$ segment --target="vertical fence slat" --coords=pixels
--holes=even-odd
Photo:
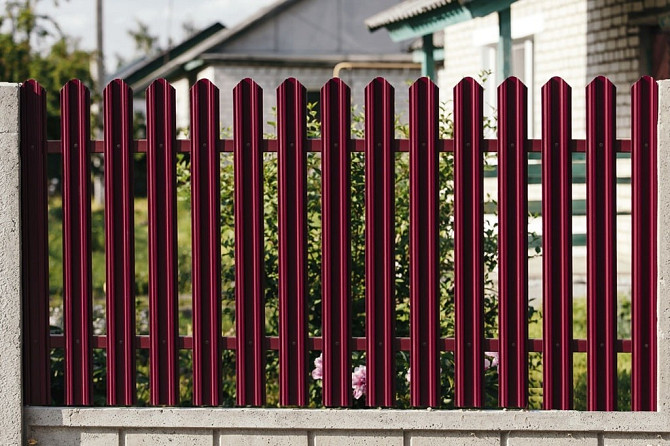
[[[179,401],[179,377],[177,344],[178,336],[178,301],[176,185],[176,160],[174,148],[176,139],[175,114],[175,90],[163,78],[153,82],[146,91],[147,113],[147,179],[149,234],[148,240],[149,262],[150,373],[150,404],[155,405],[177,405]]]
[[[439,182],[438,173],[439,151],[438,147],[439,115],[438,88],[426,76],[416,81],[410,88],[410,254],[410,325],[411,347],[410,356],[411,378],[410,385],[412,406],[436,406],[440,404],[439,317],[439,209],[438,200]]]
[[[526,407],[527,401],[528,358],[527,351],[528,262],[528,247],[527,236],[528,230],[527,211],[528,207],[527,150],[527,88],[519,79],[512,77],[504,81],[498,88],[498,208],[499,234],[498,244],[499,312],[499,406],[504,407]]]
[[[587,114],[586,158],[587,170],[587,305],[588,333],[587,354],[588,368],[587,404],[589,410],[614,411],[617,406],[617,362],[616,341],[617,337],[616,218],[616,87],[607,79],[601,76],[594,79],[586,88]]]
[[[454,89],[454,218],[455,246],[454,250],[455,262],[455,335],[456,339],[455,354],[455,406],[460,407],[481,407],[483,403],[483,372],[484,360],[483,341],[484,337],[483,314],[484,277],[483,260],[483,99],[482,87],[473,79],[467,76]]]
[[[47,218],[48,212],[46,130],[46,92],[35,80],[29,80],[21,86],[21,173],[22,273],[23,307],[31,311],[24,311],[23,325],[24,353],[24,402],[29,405],[50,405],[50,391],[49,311],[48,236]]]
[[[263,278],[264,268],[263,171],[262,134],[262,89],[252,80],[248,78],[241,81],[233,90],[234,110],[235,241],[236,306],[237,370],[237,404],[259,406],[265,404],[265,342],[264,289]]]
[[[288,78],[277,89],[278,149],[278,197],[279,291],[279,341],[280,405],[307,405],[307,333],[306,266],[307,262],[306,173],[306,154],[305,150],[306,130],[305,110],[306,104],[306,90],[295,78]]]
[[[632,223],[633,257],[632,274],[632,409],[636,411],[656,411],[657,366],[656,349],[656,333],[657,235],[656,219],[657,211],[657,146],[658,87],[653,78],[645,76],[632,86],[632,130]]]
[[[322,143],[321,163],[322,167],[322,287],[323,365],[323,402],[325,406],[349,406],[351,402],[351,354],[350,345],[351,327],[350,304],[351,243],[350,226],[350,157],[349,148],[351,120],[350,114],[351,104],[349,87],[339,79],[332,79],[321,89]]]
[[[92,401],[92,347],[91,340],[92,330],[91,237],[90,164],[88,147],[90,140],[90,98],[89,91],[80,80],[71,80],[61,90],[61,132],[63,176],[63,244],[65,355],[65,404],[70,405],[89,405]]]
[[[572,260],[571,239],[572,235],[571,188],[571,87],[560,78],[554,77],[542,87],[542,198],[543,252],[543,385],[544,409],[570,409],[572,405]]]
[[[191,89],[191,176],[192,242],[193,324],[193,400],[195,405],[204,405],[215,406],[220,404],[221,386],[221,330],[220,199],[220,186],[218,141],[219,137],[219,90],[208,79],[201,79]]]
[[[394,291],[395,271],[394,248],[394,194],[395,182],[393,142],[394,138],[394,89],[384,78],[376,78],[365,87],[365,127],[366,239],[365,264],[367,360],[367,396],[366,402],[368,406],[393,406],[395,399],[395,353],[394,342],[395,296]]]
[[[105,217],[107,346],[107,401],[109,405],[132,405],[135,400],[135,310],[134,217],[132,132],[133,128],[132,91],[122,80],[115,79],[105,88],[103,94],[104,101]]]

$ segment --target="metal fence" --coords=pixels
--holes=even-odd
[[[616,410],[617,352],[632,352],[632,410],[656,410],[656,160],[657,84],[646,76],[632,87],[632,132],[630,140],[616,139],[614,85],[600,76],[587,87],[587,139],[571,138],[571,89],[561,78],[553,78],[542,88],[542,139],[527,139],[527,87],[512,77],[498,88],[498,139],[484,140],[482,87],[471,78],[464,79],[454,89],[454,139],[439,139],[438,88],[424,77],[410,86],[410,138],[397,140],[394,133],[394,89],[380,77],[368,84],[365,96],[365,139],[351,139],[350,89],[337,78],[321,88],[321,139],[306,138],[306,89],[292,78],[277,88],[277,140],[263,139],[262,89],[250,79],[242,80],[234,90],[234,139],[220,140],[218,88],[205,79],[192,86],[190,140],[176,140],[174,88],[158,79],[147,90],[147,140],[133,140],[132,91],[118,79],[104,89],[104,141],[90,141],[90,93],[80,81],[69,81],[61,91],[61,141],[46,141],[46,92],[33,80],[21,86],[21,114],[25,401],[32,406],[50,404],[50,348],[65,349],[65,404],[88,405],[92,402],[92,348],[106,349],[108,405],[134,405],[136,396],[135,349],[150,349],[150,404],[178,405],[178,350],[193,350],[193,405],[216,406],[221,402],[221,361],[223,349],[236,351],[237,405],[262,406],[265,402],[265,349],[279,350],[280,405],[307,405],[308,351],[323,351],[323,402],[327,407],[351,405],[351,351],[365,351],[367,368],[367,405],[391,407],[395,400],[396,350],[410,351],[412,406],[439,406],[441,351],[454,351],[455,407],[482,407],[485,351],[499,352],[499,406],[526,407],[528,400],[528,352],[542,352],[544,409],[569,409],[572,405],[572,353],[587,352],[589,410]],[[588,338],[572,339],[571,196],[571,157],[574,152],[587,153]],[[632,339],[616,339],[616,152],[630,152],[632,160]],[[394,275],[394,152],[410,152],[410,338],[396,337]],[[454,168],[455,337],[439,337],[439,193],[438,153],[453,152]],[[322,260],[322,337],[308,337],[306,285],[306,152],[321,152]],[[192,274],[193,336],[179,336],[177,317],[177,245],[175,168],[177,152],[191,154]],[[528,339],[528,230],[527,165],[529,152],[541,153],[543,236],[543,339]],[[484,153],[498,154],[498,270],[499,339],[485,339],[483,325]],[[64,335],[50,334],[47,229],[47,153],[59,154],[62,161]],[[263,154],[267,150],[278,155],[279,337],[265,335],[264,285]],[[133,155],[147,153],[150,336],[135,335],[133,208]],[[351,337],[350,228],[351,214],[350,153],[365,153],[365,338]],[[233,152],[234,172],[236,337],[223,337],[221,327],[220,152]],[[106,336],[92,335],[90,154],[105,154]]]

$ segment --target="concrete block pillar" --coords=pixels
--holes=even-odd
[[[657,287],[657,410],[661,412],[670,412],[670,229],[670,175],[670,80],[658,81],[659,91],[659,99],[657,137],[657,182],[658,186],[657,227]]]
[[[20,227],[20,163],[19,140],[20,125],[19,114],[19,84],[7,83],[0,83],[0,445],[22,445],[23,408],[22,395],[22,319]]]

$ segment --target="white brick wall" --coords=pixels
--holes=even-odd
[[[532,137],[541,136],[541,87],[552,76],[562,76],[573,88],[573,137],[585,138],[585,87],[595,76],[602,75],[609,77],[617,87],[617,124],[619,137],[628,137],[630,121],[630,86],[642,75],[639,64],[640,44],[639,27],[629,24],[628,13],[643,11],[647,8],[669,6],[669,0],[520,0],[511,6],[513,38],[528,33],[528,23],[533,24],[534,64],[533,100],[534,120]],[[493,44],[497,38],[497,14],[477,19],[448,28],[445,33],[445,75],[440,79],[444,99],[451,99],[453,86],[464,76],[476,76],[483,67],[482,54],[482,44]],[[481,38],[482,34],[488,36],[489,42]],[[485,88],[494,86],[491,81]]]

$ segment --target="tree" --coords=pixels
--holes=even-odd
[[[47,138],[57,139],[60,133],[59,126],[60,104],[58,92],[63,85],[72,78],[77,78],[89,85],[93,84],[90,69],[92,59],[92,53],[79,49],[74,40],[63,33],[56,22],[49,15],[36,14],[35,7],[39,0],[18,0],[7,2],[0,18],[0,26],[9,30],[0,34],[0,80],[11,82],[22,82],[31,78],[37,80],[45,89],[51,93],[47,95]],[[58,5],[58,1],[53,1],[54,6]]]

